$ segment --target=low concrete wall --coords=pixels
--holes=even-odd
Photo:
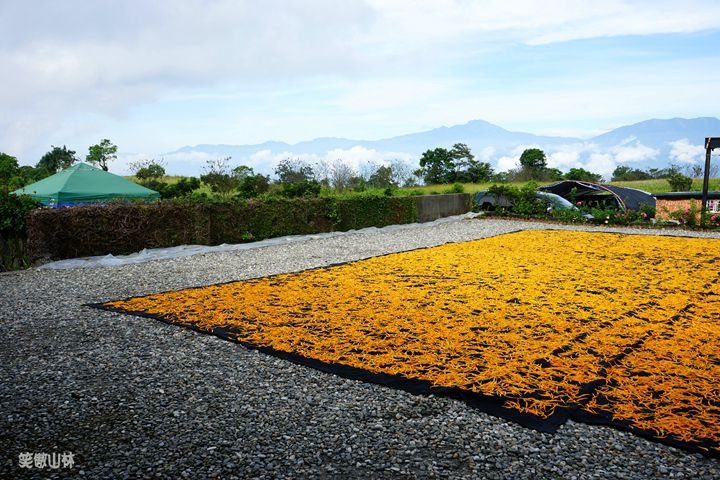
[[[425,195],[416,197],[416,203],[418,219],[419,222],[427,222],[435,220],[439,218],[463,214],[470,211],[472,204],[472,194],[462,193],[459,194]]]

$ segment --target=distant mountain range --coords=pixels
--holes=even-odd
[[[653,119],[618,128],[589,139],[536,135],[524,132],[514,132],[482,120],[474,120],[462,125],[436,128],[426,131],[377,140],[356,140],[341,138],[319,138],[294,144],[274,141],[251,145],[212,145],[206,144],[184,147],[164,155],[165,161],[183,160],[182,164],[193,170],[200,168],[205,159],[230,156],[235,163],[248,165],[263,173],[271,173],[273,166],[282,158],[297,157],[310,161],[344,159],[356,166],[364,162],[376,163],[398,159],[415,164],[424,150],[440,147],[450,147],[456,143],[466,143],[478,157],[491,163],[498,170],[510,169],[524,148],[537,147],[545,150],[549,158],[549,165],[566,170],[574,166],[580,166],[607,175],[619,164],[630,165],[640,168],[665,167],[671,163],[682,164],[697,163],[703,156],[702,148],[705,136],[720,136],[720,119],[711,116],[692,119],[677,118],[669,119]],[[178,172],[188,174],[197,172]]]

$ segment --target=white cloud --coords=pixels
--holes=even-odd
[[[3,36],[0,61],[6,74],[0,80],[0,148],[31,164],[51,143],[70,144],[123,135],[121,150],[150,151],[153,134],[167,141],[157,150],[181,147],[173,142],[238,142],[294,139],[312,132],[357,138],[368,133],[376,138],[484,117],[514,129],[519,121],[557,131],[597,131],[597,125],[574,127],[579,114],[602,125],[654,116],[682,115],[704,108],[709,115],[720,107],[719,72],[706,66],[717,65],[717,53],[708,48],[705,57],[681,61],[653,52],[632,68],[576,69],[576,74],[547,79],[540,70],[518,87],[522,59],[508,58],[508,72],[497,75],[487,57],[569,40],[617,36],[697,32],[717,28],[720,3],[712,0],[658,1],[609,0],[604,2],[515,0],[476,2],[464,0],[289,0],[139,1],[34,0],[0,2],[0,30]]]
[[[303,3],[281,1],[223,0],[212,2],[193,0],[180,4],[174,1],[142,2],[138,0],[122,2],[68,0],[61,4],[47,0],[30,2],[3,2],[0,6],[0,29],[3,33],[3,47],[0,51],[0,63],[8,74],[0,78],[0,145],[19,154],[34,150],[36,142],[50,136],[74,115],[93,113],[118,118],[129,113],[133,107],[159,101],[174,90],[196,87],[208,89],[233,81],[245,86],[327,74],[349,73],[358,67],[353,42],[356,33],[366,28],[376,15],[360,0],[348,0],[341,3],[325,0]]]
[[[634,143],[630,144],[623,142],[612,147],[604,148],[594,143],[577,143],[543,147],[538,147],[546,151],[548,168],[557,168],[565,172],[572,168],[583,168],[591,172],[599,174],[609,180],[616,166],[632,163],[649,162],[656,158],[658,151],[642,144],[633,139]],[[501,156],[495,161],[496,171],[505,171],[518,167],[518,160],[521,153],[525,148],[533,148],[525,145],[513,148],[511,155]]]
[[[362,173],[370,167],[390,164],[396,160],[415,166],[417,162],[416,156],[401,152],[382,152],[360,146],[354,146],[347,149],[333,149],[321,154],[302,153],[298,154],[288,151],[274,151],[270,149],[259,150],[247,156],[236,156],[231,159],[231,166],[246,165],[252,167],[256,172],[272,176],[275,168],[280,161],[287,159],[299,160],[312,166],[322,162],[331,164],[339,160],[348,165],[356,172]],[[169,165],[168,174],[185,175],[199,175],[207,160],[215,159],[224,155],[198,151],[177,152],[162,158]],[[113,171],[124,173],[130,161],[149,157],[137,154],[120,159],[113,167]]]
[[[645,161],[653,159],[658,155],[659,151],[638,142],[631,144],[625,142],[612,148],[611,151],[614,155],[614,160],[620,164]]]
[[[486,162],[490,161],[492,159],[496,152],[496,148],[494,147],[488,146],[490,147],[485,147],[480,150],[477,154],[477,158],[481,161]]]
[[[539,2],[531,0],[516,0],[473,2],[462,0],[370,0],[370,4],[380,13],[381,22],[375,26],[377,30],[384,33],[382,29],[394,29],[396,37],[429,43],[468,34],[491,33],[502,34],[520,39],[531,45],[545,44],[572,40],[627,35],[646,35],[650,34],[694,32],[717,27],[716,19],[720,12],[720,5],[711,0],[678,3],[670,0],[660,1],[634,1],[608,0],[601,2],[554,0]]]
[[[619,163],[611,154],[605,153],[591,153],[587,162],[581,167],[592,172],[601,174],[605,179],[610,179],[612,173]]]
[[[683,164],[694,164],[702,160],[706,152],[704,145],[694,145],[689,143],[688,139],[685,138],[671,142],[670,141],[671,149],[669,155],[671,162],[675,162]]]
[[[508,171],[514,169],[519,168],[519,156],[503,156],[498,158],[496,162],[496,170],[501,172],[504,171]]]
[[[580,158],[582,154],[587,148],[587,146],[582,144],[574,144],[572,145],[563,145],[550,152],[547,156],[547,163],[549,168],[557,168],[562,170],[566,170],[572,168],[576,168],[581,166]]]

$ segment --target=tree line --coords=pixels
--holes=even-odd
[[[71,166],[79,161],[76,151],[68,149],[64,144],[62,147],[52,146],[50,150],[42,156],[35,166],[20,166],[16,157],[0,152],[0,188],[5,192],[18,189],[48,177]],[[99,143],[88,147],[88,153],[85,157],[85,161],[107,171],[110,162],[117,158],[117,147],[108,139],[102,139]]]
[[[456,143],[450,148],[436,148],[425,151],[419,159],[419,169],[412,170],[408,163],[396,160],[384,165],[367,164],[360,172],[341,159],[311,163],[300,159],[287,158],[279,162],[274,171],[276,179],[256,172],[249,166],[231,164],[231,157],[208,160],[200,177],[181,177],[172,183],[162,179],[166,176],[164,161],[142,160],[129,164],[137,182],[160,193],[163,198],[188,197],[205,183],[216,196],[225,199],[235,196],[246,198],[256,197],[270,192],[284,196],[316,196],[323,189],[362,191],[369,188],[385,189],[389,195],[395,188],[416,186],[422,183],[427,185],[462,183],[503,183],[525,181],[547,181],[576,180],[592,182],[602,182],[602,176],[582,168],[572,168],[566,172],[548,166],[546,152],[537,148],[526,148],[520,156],[517,168],[495,173],[490,163],[479,161],[466,144]],[[79,160],[76,152],[64,146],[60,147],[52,146],[34,166],[19,166],[17,158],[0,152],[0,188],[7,192],[45,178],[71,166]],[[663,169],[652,168],[645,170],[619,165],[612,174],[611,181],[629,181],[659,179],[667,179],[674,190],[690,189],[692,178],[702,175],[702,165],[689,165],[684,169],[674,165]],[[102,139],[99,143],[89,146],[85,161],[107,171],[110,163],[117,159],[117,146],[108,139]],[[713,165],[711,176],[717,176],[717,166]]]
[[[596,182],[601,180],[603,176],[588,171],[582,168],[572,168],[566,174],[558,169],[548,167],[546,154],[543,150],[536,148],[525,149],[519,159],[519,167],[505,172],[495,172],[489,163],[478,161],[466,144],[457,143],[451,149],[437,148],[424,152],[420,159],[420,167],[415,173],[424,180],[424,184],[444,184],[457,182],[464,183],[502,183],[533,180],[538,181],[577,180]]]

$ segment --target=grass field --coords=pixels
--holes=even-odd
[[[621,182],[608,182],[612,185],[633,188],[643,190],[652,193],[665,193],[671,191],[670,185],[666,179],[654,179],[650,180]],[[427,194],[432,194],[443,193],[451,187],[450,185],[430,185],[428,186],[415,187],[410,189],[400,189],[403,190],[420,190]],[[494,183],[489,183],[471,184],[463,184],[465,193],[473,193],[486,190]],[[716,191],[720,190],[720,178],[711,178],[709,186],[710,191]],[[702,190],[702,179],[693,179],[692,190],[698,191]],[[518,186],[524,184],[524,182],[511,183]],[[548,184],[554,182],[539,182],[540,185]]]
[[[668,182],[665,178],[648,180],[621,182],[610,182],[611,185],[633,188],[646,191],[650,193],[664,193],[672,191]],[[452,185],[429,185],[415,187],[401,188],[396,191],[396,195],[414,195],[422,192],[422,194],[436,194],[449,193],[451,189]],[[466,193],[474,193],[487,190],[494,183],[465,183],[462,190]],[[720,191],[720,178],[711,178],[709,186],[710,191]],[[697,191],[701,191],[702,187],[702,179],[698,178],[693,180],[692,190]],[[182,177],[178,176],[165,176],[162,180],[168,183],[175,183]],[[212,192],[207,185],[203,184],[199,190],[211,196]],[[124,178],[126,178],[132,181],[136,181],[136,177],[130,176]],[[510,184],[518,186],[522,185],[526,182],[518,182]],[[324,195],[331,195],[333,191],[324,191]],[[540,185],[548,184],[554,182],[539,182]],[[376,189],[378,194],[382,194],[383,189]]]

